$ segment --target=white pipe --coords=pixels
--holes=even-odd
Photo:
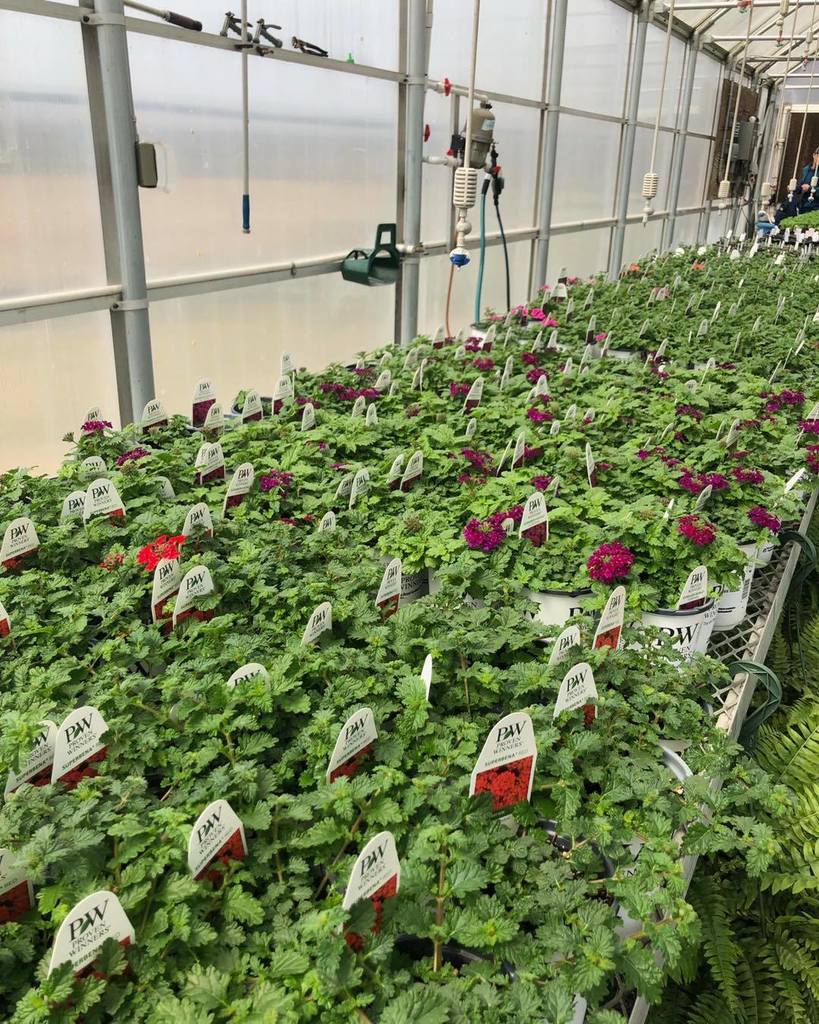
[[[447,95],[447,88],[443,82],[433,82],[429,81],[426,87],[429,90],[443,95]],[[449,95],[467,96],[469,92],[467,87],[449,84]],[[488,94],[475,92],[474,97],[480,102],[489,103],[489,98]]]
[[[460,165],[457,158],[449,156],[425,156],[423,158],[423,162],[432,165],[442,165],[455,168]]]
[[[250,233],[249,161],[249,99],[248,76],[248,61],[247,44],[249,40],[247,17],[247,0],[242,0],[241,7],[242,33],[242,40],[243,48],[241,58],[242,107],[243,137],[243,186],[242,209],[242,229],[244,233]]]
[[[465,138],[464,161],[464,166],[468,168],[471,166],[470,158],[471,154],[472,128],[472,113],[475,95],[475,85],[478,41],[480,10],[480,0],[474,0],[473,13],[472,40],[471,61],[468,92],[468,106]]]

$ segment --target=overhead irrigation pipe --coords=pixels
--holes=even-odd
[[[242,109],[243,161],[242,229],[244,233],[250,233],[250,200],[249,189],[250,185],[249,170],[249,98],[248,75],[248,51],[249,39],[247,15],[247,0],[241,0],[241,35],[243,47],[241,57]]]
[[[728,206],[727,201],[730,197],[731,185],[729,173],[733,143],[737,127],[740,102],[742,93],[742,83],[748,52],[753,14],[754,0],[752,0],[748,12],[748,24],[742,58],[738,76],[736,98],[733,117],[733,121],[728,141],[724,176],[719,185],[718,196],[720,203],[720,209],[724,209]]]
[[[454,175],[453,194],[453,205],[458,211],[455,245],[449,256],[453,267],[462,267],[469,263],[470,257],[464,245],[466,236],[470,233],[472,226],[468,219],[469,209],[475,205],[477,194],[477,170],[471,166],[471,153],[478,39],[480,12],[480,0],[473,0],[472,50],[467,104],[468,108],[465,138],[463,166],[456,168]]]
[[[130,0],[125,0],[124,7],[131,8],[155,16],[168,23],[175,26],[197,32],[202,32],[202,23],[194,19],[166,10],[154,8],[150,6]]]
[[[806,60],[812,54],[814,58],[811,65],[811,76],[808,88],[808,95],[805,102],[798,145],[795,152],[793,176],[789,185],[790,192],[792,197],[798,185],[797,178],[799,159],[804,139],[808,107],[813,87],[816,62],[815,58],[816,50],[813,43],[817,4],[817,0],[814,1],[811,24],[808,34],[806,49]],[[810,197],[813,201],[819,179],[817,169],[814,165],[810,185]]]
[[[658,192],[659,177],[655,171],[655,165],[659,131],[662,113],[670,52],[670,46],[673,28],[675,0],[671,0],[668,16],[664,56],[664,62],[652,146],[650,169],[644,176],[642,194],[646,201],[643,211],[642,224],[646,225],[649,218],[654,212],[651,200],[655,198]]]

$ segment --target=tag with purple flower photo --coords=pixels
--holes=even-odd
[[[620,585],[612,592],[607,602],[595,632],[593,644],[593,650],[606,647],[616,651],[619,647],[624,621],[626,598],[625,586]]]
[[[567,304],[564,314],[564,318],[566,322],[570,321],[573,317],[575,305],[574,298],[570,298]]]
[[[535,547],[539,547],[548,540],[549,532],[549,524],[548,511],[543,493],[535,490],[526,501],[519,528],[519,534],[521,538],[526,537]]]
[[[573,648],[581,646],[581,636],[579,627],[576,625],[572,625],[563,630],[554,642],[548,663],[549,667],[560,664],[569,657]]]
[[[400,557],[389,562],[385,569],[375,602],[377,607],[388,617],[396,612],[399,606],[402,586],[402,565]]]
[[[84,504],[83,518],[85,522],[96,516],[105,516],[114,520],[125,518],[125,509],[121,498],[114,484],[106,478],[99,478],[91,483],[87,489]]]
[[[167,600],[178,592],[181,581],[181,572],[178,559],[161,559],[154,570],[151,604],[152,621],[156,623],[160,620],[171,618],[171,613],[164,608]]]
[[[542,328],[537,334],[532,344],[530,351],[534,352],[541,351],[544,347],[543,332]]]
[[[27,517],[20,517],[11,521],[6,528],[0,550],[0,563],[7,570],[15,569],[28,559],[35,555],[39,548],[39,539],[32,520]]]
[[[168,426],[169,421],[169,416],[162,402],[155,397],[144,406],[140,422],[140,428],[143,433],[150,433],[152,430]]]
[[[332,606],[330,602],[323,602],[314,610],[309,619],[302,638],[301,645],[305,646],[313,644],[324,632],[332,629]]]
[[[200,486],[215,480],[221,480],[225,478],[225,462],[222,447],[219,442],[210,443],[206,442],[199,448],[195,461],[195,484]]]
[[[340,777],[353,777],[370,754],[378,735],[372,710],[368,706],[357,710],[349,717],[339,731],[326,772],[326,780],[330,784]]]
[[[463,414],[468,414],[481,403],[484,381],[482,376],[478,376],[471,386],[464,403],[463,410]]]
[[[185,517],[182,533],[187,539],[202,532],[208,538],[213,538],[214,532],[212,517],[208,506],[205,502],[200,502],[191,507]]]
[[[677,605],[677,610],[682,611],[694,609],[705,604],[708,591],[708,572],[707,567],[700,565],[692,571],[682,589]]]
[[[292,380],[289,375],[283,374],[278,379],[274,389],[272,404],[272,414],[277,415],[288,404],[293,401],[294,392]]]
[[[500,811],[521,802],[530,800],[537,756],[532,720],[526,712],[517,712],[505,716],[494,725],[486,739],[470,778],[469,796],[473,796],[487,791],[492,796],[493,810]]]
[[[97,776],[97,765],[106,758],[107,746],[101,738],[108,732],[108,726],[99,711],[94,706],[83,706],[69,713],[58,727],[55,739],[51,776],[51,783],[63,782],[67,789],[73,789],[83,778]]]
[[[226,800],[218,799],[207,806],[195,822],[189,839],[187,859],[190,873],[196,881],[206,879],[215,883],[219,880],[219,872],[212,869],[216,861],[226,864],[232,859],[243,860],[247,855],[248,851],[243,824]]]
[[[549,339],[546,346],[546,351],[558,351],[559,347],[558,342],[558,330],[552,330],[550,334]]]
[[[185,575],[181,582],[175,604],[172,621],[172,625],[174,629],[182,622],[189,618],[194,617],[201,621],[206,621],[213,617],[213,609],[207,610],[199,610],[195,607],[198,599],[214,592],[214,586],[210,572],[206,566],[199,565],[191,568]]]
[[[246,423],[255,421],[259,421],[263,419],[263,407],[260,395],[256,390],[251,390],[246,393],[241,412],[241,417],[242,423]]]
[[[586,346],[594,343],[596,331],[596,316],[592,316],[589,321],[587,327],[585,341]]]
[[[203,378],[195,386],[192,402],[192,426],[200,428],[204,425],[208,411],[216,401],[215,391],[212,381],[208,378]]]
[[[423,472],[423,452],[417,451],[410,457],[400,483],[400,491],[407,492],[421,479]]]
[[[230,510],[242,504],[245,500],[253,485],[255,477],[254,466],[250,463],[244,463],[236,469],[228,485],[223,505],[223,518],[227,517]]]
[[[553,720],[564,711],[575,711],[582,707],[584,711],[584,717],[587,727],[591,725],[596,717],[598,695],[591,667],[586,663],[579,663],[570,668],[561,682],[553,714]]]
[[[584,303],[584,310],[592,307],[594,299],[594,287],[590,288]]]

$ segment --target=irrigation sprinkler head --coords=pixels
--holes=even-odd
[[[466,266],[470,261],[470,256],[468,251],[462,246],[457,246],[450,252],[449,257],[450,261],[454,267],[459,268]]]

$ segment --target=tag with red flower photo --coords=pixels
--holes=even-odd
[[[214,386],[210,379],[205,378],[200,380],[195,387],[192,402],[192,426],[200,428],[204,425],[209,410],[216,401]]]
[[[30,882],[26,876],[24,867],[11,850],[5,849],[0,849],[0,925],[17,921],[29,910],[34,906],[33,890]]]
[[[218,882],[219,872],[211,868],[217,861],[224,864],[233,859],[241,860],[246,857],[248,850],[242,823],[228,802],[223,799],[218,799],[207,806],[195,823],[188,842],[188,868],[195,880],[207,879],[212,882]]]
[[[351,777],[356,774],[362,764],[368,757],[377,738],[377,733],[372,710],[366,707],[354,712],[340,729],[326,772],[326,780],[330,783],[342,776]]]
[[[361,900],[370,899],[376,912],[371,932],[377,934],[381,931],[383,902],[397,895],[400,885],[400,866],[393,834],[385,830],[369,841],[359,855],[352,869],[343,901],[343,909],[348,910]],[[345,929],[345,939],[351,948],[359,951],[363,946],[363,937]]]
[[[208,410],[202,428],[203,433],[212,437],[218,437],[224,428],[224,416],[221,404],[215,401]]]
[[[219,442],[211,443],[206,442],[198,450],[195,461],[195,484],[200,486],[215,480],[225,479],[225,461],[222,447]]]
[[[76,975],[81,976],[89,972],[103,943],[108,939],[113,939],[126,947],[135,941],[135,932],[116,895],[110,891],[100,890],[86,897],[75,905],[63,920],[57,932],[48,969],[49,975],[64,963],[71,963]]]
[[[163,558],[157,564],[154,572],[151,603],[152,620],[155,624],[159,620],[171,618],[171,613],[165,610],[165,604],[169,598],[178,592],[181,581],[181,572],[178,559],[174,558]]]
[[[573,648],[581,646],[581,635],[579,627],[575,624],[564,629],[554,642],[548,663],[549,667],[559,664],[568,658]]]
[[[162,402],[158,399],[154,398],[144,405],[140,422],[140,428],[143,433],[149,433],[153,430],[165,427],[169,424],[169,416]]]
[[[594,344],[596,331],[596,316],[591,316],[587,326],[585,342],[586,346]],[[590,289],[589,296],[590,298],[593,292]],[[586,306],[590,305],[587,298]]]
[[[272,415],[278,415],[281,410],[293,400],[294,392],[292,380],[290,375],[284,374],[277,380],[274,390],[272,404]]]
[[[35,738],[33,747],[28,756],[17,772],[9,771],[5,789],[6,797],[24,783],[37,787],[49,784],[51,779],[55,745],[57,733],[57,726],[53,721],[47,720],[39,721],[40,731]]]
[[[623,628],[626,599],[625,587],[621,585],[612,592],[606,604],[594,636],[593,649],[606,647],[614,650],[618,649]]]
[[[389,472],[387,482],[390,490],[395,490],[399,488],[401,483],[401,479],[403,474],[404,455],[400,454],[394,459]]]
[[[306,646],[315,642],[321,635],[324,632],[332,629],[332,604],[329,602],[324,602],[318,606],[312,614],[309,619],[302,638],[301,645]]]
[[[253,464],[245,462],[236,469],[228,485],[223,505],[223,518],[228,518],[229,510],[243,503],[253,486],[255,476]]]
[[[400,488],[401,492],[407,492],[421,479],[423,472],[423,452],[417,451],[410,457],[401,479]]]
[[[125,511],[123,503],[115,486],[111,481],[105,478],[98,478],[91,483],[86,491],[83,514],[83,518],[86,523],[95,516],[105,516],[115,520],[125,518]]]
[[[198,611],[195,606],[198,599],[212,593],[214,586],[209,569],[202,565],[191,568],[185,575],[180,585],[174,609],[172,622],[174,630],[183,621],[189,618],[194,617],[200,620],[207,620],[213,617],[213,610]]]
[[[399,557],[389,562],[384,572],[376,599],[376,606],[388,617],[397,611],[400,603],[402,579],[402,563]]]
[[[0,639],[9,636],[11,632],[11,624],[9,615],[2,603],[0,603]]]
[[[6,570],[14,570],[37,553],[39,546],[39,539],[35,528],[30,518],[26,517],[20,517],[11,521],[5,531],[0,551],[0,563]]]
[[[586,726],[590,726],[596,717],[596,703],[598,695],[591,667],[586,663],[580,663],[573,666],[566,674],[562,680],[553,714],[553,719],[564,711],[574,711],[583,707]]]
[[[482,792],[491,792],[494,810],[498,811],[530,799],[537,755],[532,722],[530,716],[524,712],[516,712],[508,715],[498,721],[489,733],[471,776],[469,793],[470,797]]]
[[[212,517],[208,506],[205,502],[200,502],[190,508],[185,519],[182,531],[182,536],[189,538],[202,533],[209,538],[213,538],[214,532]]]
[[[69,789],[73,789],[83,778],[96,776],[98,763],[106,758],[107,748],[101,737],[108,731],[107,724],[97,709],[92,706],[83,706],[68,714],[58,728],[55,739],[51,778],[51,783],[62,782]]]
[[[241,419],[243,423],[258,421],[263,420],[263,407],[261,398],[257,390],[251,390],[246,393],[241,412]]]
[[[549,532],[549,526],[548,511],[543,493],[536,491],[530,495],[525,504],[519,527],[519,534],[521,538],[526,537],[535,547],[539,547],[548,540]]]
[[[688,610],[702,606],[705,602],[708,591],[708,568],[702,565],[697,567],[692,571],[682,589],[677,605],[677,610]]]
[[[266,668],[259,663],[251,662],[242,666],[233,673],[227,681],[226,685],[229,689],[233,689],[239,684],[251,678],[261,678],[267,683],[269,683],[269,674]]]
[[[466,416],[475,408],[480,405],[482,398],[484,383],[483,376],[478,376],[471,386],[466,397],[463,408],[463,412]]]

